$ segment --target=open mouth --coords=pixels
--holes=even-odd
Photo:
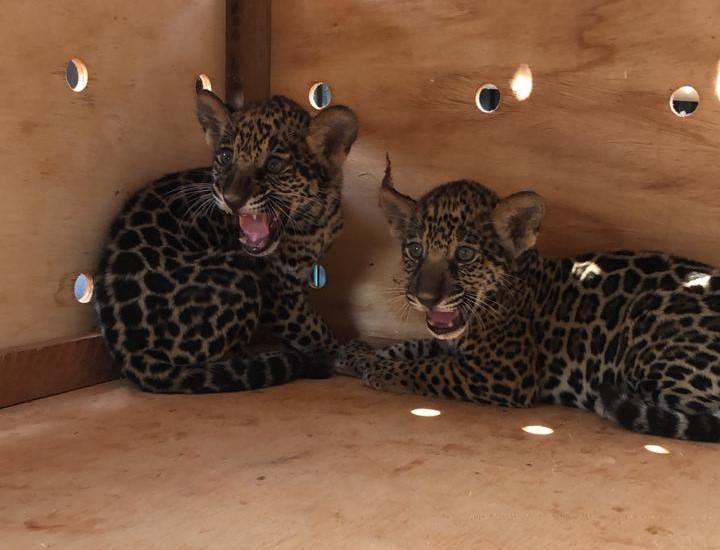
[[[239,241],[248,253],[252,255],[262,255],[268,253],[277,241],[278,235],[278,221],[276,217],[270,213],[257,211],[246,211],[240,210],[236,212],[239,231]]]
[[[456,310],[442,311],[431,309],[426,312],[426,324],[431,333],[437,337],[443,339],[450,339],[455,338],[461,335],[465,328],[465,323],[460,312]]]

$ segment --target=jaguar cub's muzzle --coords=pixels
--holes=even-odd
[[[241,174],[234,174],[230,182],[225,182],[221,194],[224,209],[233,217],[238,233],[238,241],[248,255],[257,256],[269,255],[276,248],[280,238],[282,223],[276,210],[268,207],[269,198],[260,191],[261,187],[254,177]]]
[[[466,323],[461,313],[458,309],[451,309],[447,310],[437,309],[426,309],[426,326],[431,334],[435,337],[441,339],[453,339],[462,335],[466,327]]]
[[[409,285],[407,293],[408,301],[417,309],[426,314],[426,327],[435,338],[444,339],[453,339],[462,335],[466,328],[466,322],[460,308],[462,301],[462,294],[458,297],[453,295],[454,284],[448,278],[446,265],[442,263],[428,263],[422,266],[414,282]]]
[[[235,219],[237,224],[239,236],[238,240],[248,254],[255,256],[261,256],[266,255],[272,252],[278,244],[280,231],[279,230],[280,224],[276,215],[269,211],[245,209],[241,208],[234,211]]]

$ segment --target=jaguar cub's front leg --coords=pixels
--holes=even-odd
[[[398,393],[409,393],[458,399],[479,403],[524,407],[532,404],[535,394],[522,388],[519,378],[514,389],[506,392],[493,382],[497,373],[494,368],[481,367],[479,358],[469,357],[447,342],[436,339],[421,339],[402,342],[375,350],[370,349],[364,342],[355,341],[344,347],[336,364],[336,372],[360,377],[366,385],[374,389]]]
[[[429,339],[424,339],[400,342],[392,345],[380,348],[375,348],[365,341],[357,339],[341,345],[335,363],[335,372],[343,375],[362,378],[366,371],[371,370],[376,366],[378,360],[383,359],[393,360],[400,359],[411,360],[434,357],[443,353],[444,348],[439,340]]]
[[[372,367],[378,357],[377,352],[371,345],[362,340],[353,340],[339,346],[338,352],[334,362],[334,373],[357,378],[362,378],[364,371]]]

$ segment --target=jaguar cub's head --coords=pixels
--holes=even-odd
[[[214,151],[212,192],[217,205],[234,219],[238,234],[238,242],[249,255],[262,256],[272,253],[282,239],[286,228],[296,230],[308,224],[315,215],[310,211],[339,202],[343,163],[357,135],[357,118],[351,109],[341,106],[328,107],[311,119],[307,111],[288,98],[277,96],[232,110],[210,91],[202,90],[197,96],[197,114],[208,144]]]
[[[476,182],[466,181],[450,182],[434,189],[416,201],[394,189],[389,160],[380,194],[380,201],[389,223],[392,235],[402,242],[403,266],[407,277],[406,296],[410,304],[426,314],[427,328],[435,338],[453,339],[463,334],[472,318],[496,307],[498,291],[512,285],[515,260],[534,245],[545,208],[542,198],[533,192],[520,192],[501,200],[495,193]]]

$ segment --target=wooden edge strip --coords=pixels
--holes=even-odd
[[[0,351],[0,408],[62,393],[113,380],[119,378],[119,370],[110,357],[100,335],[89,335],[75,340],[52,343],[39,346]],[[377,347],[393,344],[398,340],[374,337],[366,339],[370,344]]]
[[[226,102],[232,106],[237,105],[243,96],[248,101],[270,97],[271,32],[271,0],[226,0]]]
[[[47,344],[28,348],[0,351],[0,408],[81,388],[119,378],[119,371],[108,354],[103,339],[98,335],[91,335],[74,340]]]

